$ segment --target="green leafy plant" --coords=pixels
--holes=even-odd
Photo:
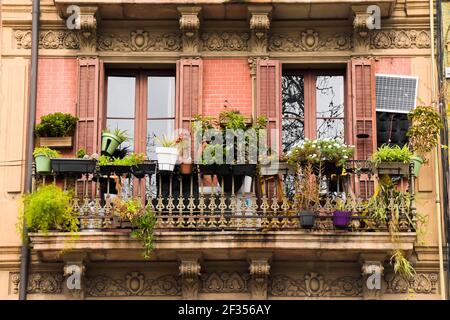
[[[181,135],[177,137],[172,139],[165,135],[161,136],[163,137],[157,137],[155,138],[156,142],[160,144],[163,147],[171,148],[174,147],[178,147],[178,145],[182,143],[183,139],[183,138]]]
[[[403,276],[404,278],[408,279],[414,276],[416,272],[414,268],[409,261],[405,258],[404,253],[400,250],[396,249],[393,253],[391,257],[390,262],[394,267],[394,272],[399,274]]]
[[[35,157],[41,155],[41,156],[45,156],[51,158],[58,158],[60,157],[60,153],[58,151],[51,149],[47,147],[36,147],[33,152],[33,156]]]
[[[433,106],[418,106],[409,112],[408,117],[411,122],[411,125],[407,133],[409,139],[409,143],[413,152],[424,159],[426,159],[426,155],[434,149],[438,145],[439,132],[443,125],[443,123],[439,113]]]
[[[143,257],[147,259],[149,258],[154,246],[154,230],[156,223],[156,217],[154,212],[150,208],[146,208],[142,214],[134,215],[131,219],[131,223],[135,229],[131,232],[133,237],[139,239],[143,242],[144,250]]]
[[[86,150],[83,148],[81,148],[77,150],[76,153],[76,157],[79,158],[84,158],[87,154]]]
[[[329,139],[323,139],[313,140],[305,139],[291,149],[287,155],[288,163],[293,164],[303,164],[307,163],[316,164],[320,164],[324,161],[335,163],[339,166],[342,166],[353,156],[354,148],[343,143]]]
[[[55,230],[74,232],[78,231],[78,220],[75,214],[73,213],[71,203],[72,197],[71,193],[51,184],[52,185],[41,186],[36,192],[29,194],[23,195],[23,215],[30,231],[42,231],[46,233],[50,230]]]
[[[128,141],[129,137],[128,138],[127,130],[122,130],[117,127],[116,128],[112,130],[108,128],[103,130],[104,133],[109,133],[115,135],[120,143],[122,143],[126,141]]]
[[[386,145],[382,145],[372,156],[372,161],[377,164],[384,162],[396,162],[409,163],[411,158],[413,155],[406,144],[402,149],[399,145],[392,146]]]
[[[191,125],[194,133],[197,133],[201,131],[205,132],[206,131],[210,129],[213,129],[217,127],[217,124],[215,118],[210,116],[195,115],[193,118],[193,121]]]
[[[248,127],[246,123],[245,118],[238,110],[231,110],[229,111],[222,111],[219,115],[219,124],[222,129],[223,129],[240,130],[238,129],[244,130]]]
[[[71,114],[67,113],[56,112],[56,113],[49,114],[41,117],[40,122],[35,128],[35,135],[39,137],[63,137],[72,136],[75,131],[77,123],[79,119]]]
[[[101,155],[98,160],[99,167],[100,166],[112,165],[119,166],[135,166],[142,163],[146,160],[146,156],[142,153],[138,154],[134,153],[130,153],[123,158],[116,158],[110,157],[106,155]]]

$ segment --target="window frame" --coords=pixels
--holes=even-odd
[[[133,149],[135,153],[146,153],[147,149],[147,120],[155,120],[160,118],[155,118],[148,119],[148,77],[160,77],[169,76],[174,77],[175,81],[174,106],[174,116],[170,117],[174,122],[174,127],[177,128],[178,111],[176,99],[177,97],[177,86],[176,71],[171,69],[169,70],[163,70],[157,69],[153,70],[145,69],[116,69],[112,68],[106,70],[105,74],[104,97],[104,105],[103,116],[105,120],[102,125],[105,129],[108,119],[130,119],[132,118],[114,117],[108,117],[108,77],[135,77],[135,98],[134,121],[134,142]],[[160,119],[170,119],[168,118],[162,118]]]
[[[303,76],[304,82],[304,132],[305,138],[312,139],[317,139],[317,114],[316,93],[317,95],[316,86],[317,76],[343,76],[343,95],[344,115],[342,119],[344,120],[344,130],[343,137],[345,143],[349,143],[348,138],[349,129],[348,127],[350,119],[350,106],[348,106],[347,91],[348,90],[346,70],[337,69],[289,69],[283,70],[281,76]],[[281,111],[280,113],[281,121],[285,118],[282,111],[283,105],[281,101]],[[280,128],[282,131],[282,124]]]

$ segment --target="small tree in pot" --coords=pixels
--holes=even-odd
[[[310,163],[305,166],[298,166],[297,179],[296,201],[299,209],[298,215],[300,220],[300,225],[304,228],[310,229],[314,226],[316,218],[316,205],[320,202],[319,189],[319,184],[318,177],[314,173],[313,167],[311,163]]]

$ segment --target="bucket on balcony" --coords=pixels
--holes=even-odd
[[[35,156],[36,172],[39,173],[47,173],[51,172],[51,162],[50,158],[44,155],[37,155]]]
[[[251,192],[252,182],[252,177],[249,176],[245,176],[244,179],[243,186],[243,190],[245,193],[249,193]]]
[[[343,229],[347,228],[351,218],[352,213],[348,211],[337,211],[333,212],[333,223],[335,227],[339,229]]]
[[[160,171],[173,171],[176,163],[178,159],[178,150],[177,148],[167,147],[156,147],[155,150],[157,157],[158,163],[158,167]]]
[[[314,212],[310,211],[303,211],[298,214],[300,222],[300,226],[303,228],[309,229],[313,228],[316,219],[316,215]]]
[[[424,162],[424,160],[420,157],[415,155],[410,158],[410,162],[413,163],[414,167],[413,173],[415,177],[418,177],[420,170],[421,167]]]
[[[111,156],[121,143],[119,138],[115,135],[111,133],[107,132],[103,132],[105,133],[102,133],[102,152],[105,152]]]

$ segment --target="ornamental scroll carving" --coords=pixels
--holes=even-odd
[[[102,275],[98,275],[86,278],[85,296],[90,297],[116,297],[139,296],[181,296],[181,285],[177,275],[165,275],[155,278],[148,278],[142,273],[134,271],[136,272],[130,272],[119,278]]]
[[[275,33],[270,36],[269,41],[269,51],[282,52],[318,51],[335,50],[351,50],[353,45],[352,40],[352,34],[343,32],[327,36],[320,35],[319,32],[312,29],[307,29],[297,34],[287,33]]]
[[[438,275],[435,273],[431,273],[427,274],[423,273],[416,273],[414,276],[408,279],[400,275],[390,274],[386,275],[385,279],[387,283],[387,293],[402,294],[410,293],[423,294],[432,294],[437,293],[437,287]]]
[[[32,294],[63,294],[63,287],[64,277],[62,273],[56,272],[38,272],[36,273],[31,273],[28,280],[27,293]],[[11,290],[13,294],[17,294],[19,290],[20,278],[20,273],[10,273]]]
[[[41,31],[39,35],[39,48],[44,49],[63,49],[76,50],[80,48],[80,43],[79,38],[76,32],[71,31],[67,30],[48,30],[46,31]],[[14,35],[16,42],[16,49],[31,49],[31,30],[15,30]]]
[[[204,51],[248,51],[248,46],[249,34],[245,32],[212,32],[208,33],[203,33],[201,37],[203,45],[202,46]]]
[[[426,49],[430,48],[431,40],[429,31],[425,30],[382,30],[376,31],[371,35],[371,49],[409,49],[413,48],[422,49]]]
[[[249,291],[249,284],[250,276],[248,273],[232,272],[222,271],[224,272],[214,272],[201,275],[201,285],[200,292],[205,293],[245,293]]]

